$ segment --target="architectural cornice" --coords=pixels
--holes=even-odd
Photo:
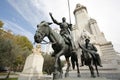
[[[87,13],[87,8],[84,6],[80,4],[77,4],[75,10],[74,9],[74,14],[78,11],[84,9],[85,9]]]
[[[89,24],[92,24],[97,23],[95,19],[91,18],[90,17]]]

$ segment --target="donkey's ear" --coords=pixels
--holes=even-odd
[[[39,26],[40,25],[37,25],[37,29]]]
[[[48,21],[48,25],[51,25],[53,23],[49,22]]]

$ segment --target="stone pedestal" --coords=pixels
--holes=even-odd
[[[111,42],[101,45],[100,46],[101,51],[102,53],[101,57],[103,66],[104,69],[109,70],[118,70],[119,67],[117,66],[119,66],[118,61],[120,57],[118,55],[117,57],[117,52],[115,52],[115,49],[114,51],[113,46]]]
[[[70,78],[58,79],[61,80],[109,80],[111,79],[101,78],[71,78],[70,76]]]
[[[43,75],[42,71],[43,67],[43,61],[44,61],[43,57],[40,52],[40,50],[35,48],[34,50],[33,48],[33,53],[27,57],[24,67],[24,68],[18,79],[19,80],[36,80],[40,79]]]

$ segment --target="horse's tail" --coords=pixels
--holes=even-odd
[[[75,69],[75,64],[77,61],[77,56],[75,52],[72,52],[71,54],[71,58],[72,68]]]

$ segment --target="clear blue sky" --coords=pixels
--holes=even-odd
[[[51,20],[49,16],[49,12],[52,12],[54,16],[59,21],[61,21],[61,19],[64,15],[67,19],[67,21],[69,21],[68,14],[67,0],[1,0],[0,3],[0,20],[1,20],[5,23],[4,28],[5,29],[9,29],[13,31],[13,33],[27,36],[33,43],[33,37],[36,29],[36,25],[42,21],[42,20],[51,21]],[[119,37],[120,31],[120,4],[119,6],[120,1],[118,0],[70,0],[71,10],[72,23],[74,24],[75,22],[73,12],[77,3],[79,3],[86,6],[87,7],[89,16],[95,19],[98,23],[98,25],[100,29],[105,35],[108,41],[112,41],[114,46],[116,50],[120,52],[120,35]],[[54,25],[52,26],[57,26],[55,25]]]
[[[10,3],[6,0],[1,0],[0,3],[0,11],[1,9],[0,14],[0,21],[1,19],[4,23],[4,29],[8,30],[8,29],[12,30],[14,34],[19,34],[27,36],[32,42],[34,40],[32,39],[35,31],[35,29],[29,22],[24,19],[26,18],[23,18],[23,17]]]

